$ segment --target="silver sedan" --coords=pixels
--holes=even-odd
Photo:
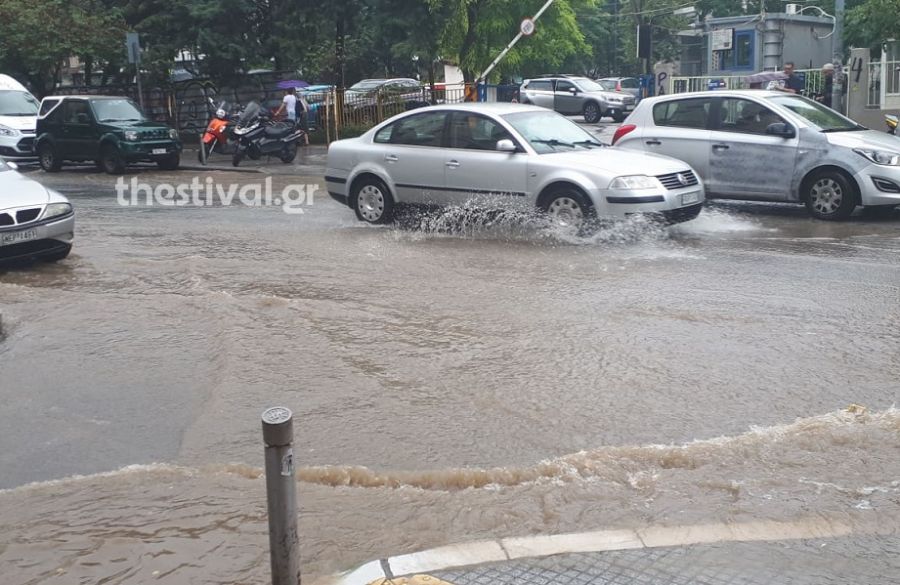
[[[0,261],[25,260],[37,259],[55,261],[65,258],[70,252],[74,237],[74,212],[71,205],[65,197],[18,173],[13,163],[7,163],[0,159]]]
[[[588,229],[593,218],[624,218],[633,214],[649,214],[671,224],[697,217],[705,199],[703,183],[686,163],[664,156],[637,153],[606,147],[577,125],[558,114],[539,107],[514,104],[482,103],[431,107],[398,115],[356,138],[337,141],[329,147],[325,180],[330,196],[354,209],[359,220],[375,224],[390,222],[397,204],[458,205],[476,197],[490,205],[536,207],[548,213],[556,225],[575,230]]]

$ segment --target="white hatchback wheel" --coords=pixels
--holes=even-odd
[[[812,187],[810,193],[811,205],[815,210],[824,215],[831,215],[840,209],[844,197],[844,193],[842,187],[830,177],[826,177],[817,181]]]

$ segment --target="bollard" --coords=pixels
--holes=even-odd
[[[299,541],[297,527],[298,518],[292,446],[293,437],[292,414],[289,409],[282,407],[274,407],[266,410],[262,415],[263,436],[265,445],[265,464],[268,511],[271,568],[273,585],[300,585],[300,575]]]
[[[206,166],[207,162],[207,158],[206,154],[205,145],[203,140],[205,133],[201,131],[200,136],[200,160],[203,166]]]

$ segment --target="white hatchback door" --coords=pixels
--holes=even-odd
[[[706,185],[709,194],[738,198],[764,198],[768,200],[789,200],[799,142],[798,134],[795,127],[793,138],[767,134],[767,129],[771,124],[782,123],[792,125],[764,104],[748,98],[726,97],[717,99],[715,110],[719,121],[715,124],[711,133],[709,168]]]

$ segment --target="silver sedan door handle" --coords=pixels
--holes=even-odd
[[[452,160],[448,162],[447,161],[446,166],[449,168],[457,168],[461,165],[460,164],[457,160]]]
[[[396,162],[400,159],[395,155],[386,155],[385,157],[385,161],[390,162]]]

